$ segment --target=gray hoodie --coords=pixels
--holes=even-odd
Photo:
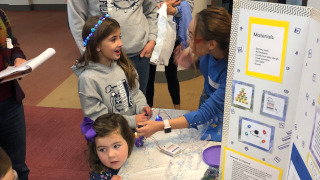
[[[86,21],[89,17],[108,13],[110,17],[115,19],[119,22],[122,36],[123,48],[127,55],[130,57],[140,54],[144,47],[148,41],[152,40],[156,41],[157,33],[158,30],[157,25],[157,11],[158,9],[155,0],[142,0],[126,1],[122,0],[114,2],[114,0],[69,0],[67,2],[68,18],[70,29],[78,47],[82,55],[84,51],[82,35],[82,29]],[[109,6],[111,7],[107,7],[108,1],[110,1]]]
[[[144,95],[139,89],[139,84],[137,80],[137,87],[130,90],[129,85],[127,79],[123,70],[116,62],[112,62],[110,67],[104,65],[99,63],[89,62],[89,64],[82,68],[78,68],[74,65],[72,69],[78,77],[78,91],[82,109],[85,117],[89,117],[91,119],[95,121],[99,116],[110,112],[117,113],[124,115],[128,122],[131,128],[136,128],[135,115],[137,114],[141,114],[143,107],[148,106]]]

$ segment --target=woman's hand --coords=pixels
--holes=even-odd
[[[177,66],[180,66],[186,69],[190,69],[195,68],[195,64],[193,60],[193,56],[192,51],[190,47],[188,47],[182,50],[182,45],[178,45],[174,51],[174,61]]]
[[[143,127],[135,129],[137,130],[137,135],[140,136],[149,137],[158,131],[160,131],[164,129],[164,125],[163,121],[159,121],[149,120],[151,121],[147,121],[139,123],[138,125],[142,125]]]
[[[26,60],[21,58],[16,58],[14,62],[14,66],[16,67],[20,65],[25,62],[26,62]]]
[[[149,106],[145,106],[142,110],[143,113],[148,115],[148,119],[150,119],[152,115],[152,110]]]
[[[150,40],[145,46],[143,50],[140,55],[141,58],[145,57],[150,58],[151,56],[156,43],[155,42],[154,40]]]

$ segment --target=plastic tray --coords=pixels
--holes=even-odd
[[[214,167],[219,168],[220,162],[220,158],[221,146],[219,145],[215,145],[217,146],[213,146],[209,147],[203,151],[203,158],[204,162],[210,166]]]

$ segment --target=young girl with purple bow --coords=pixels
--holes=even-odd
[[[122,179],[117,174],[120,168],[125,162],[130,155],[133,149],[134,143],[134,135],[128,124],[128,123],[122,115],[113,113],[109,113],[101,116],[97,118],[94,122],[89,118],[84,118],[81,128],[82,133],[84,133],[87,140],[88,154],[88,160],[90,165],[91,171],[89,180],[98,180],[102,179],[106,180],[113,179],[111,180]]]
[[[120,26],[118,22],[107,15],[101,16],[94,16],[89,18],[86,22],[82,31],[82,35],[84,42],[85,51],[84,53],[72,68],[79,79],[78,82],[78,91],[84,116],[94,120],[98,118],[100,115],[108,113],[117,113],[123,115],[128,122],[131,128],[136,128],[137,123],[146,121],[152,116],[152,110],[148,105],[145,97],[139,89],[138,75],[134,67],[122,49],[122,44],[120,32]]]

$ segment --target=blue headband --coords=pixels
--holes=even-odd
[[[107,18],[109,18],[109,14],[104,15],[106,16],[101,16],[97,24],[95,24],[95,25],[92,29],[91,27],[91,32],[85,39],[83,43],[84,48],[87,44],[87,43],[93,35],[93,34],[98,27],[98,26],[102,24],[103,21]]]

